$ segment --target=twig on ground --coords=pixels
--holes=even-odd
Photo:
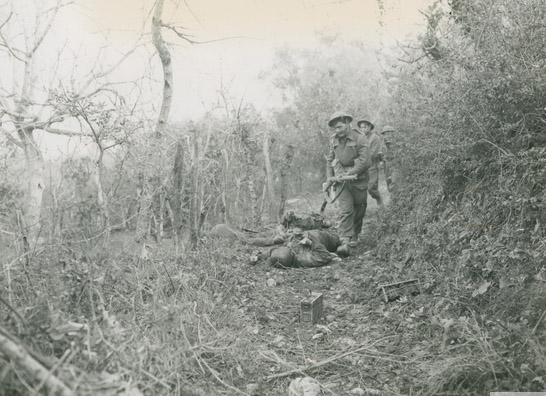
[[[530,337],[534,335],[537,329],[537,328],[544,317],[546,313],[546,310],[544,310],[537,322],[532,330],[530,335],[527,337],[526,338],[524,342],[520,348],[520,351],[526,345],[530,338]]]
[[[171,387],[166,383],[162,380],[158,378],[149,372],[145,370],[142,368],[140,368],[140,371],[147,376],[161,385],[167,389],[171,390]]]
[[[238,393],[243,395],[250,396],[248,393],[244,392],[237,388],[230,385],[225,382],[218,376],[218,372],[209,366],[207,362],[204,359],[200,358],[201,361],[214,377],[216,380],[229,389],[230,389]]]
[[[27,322],[20,313],[5,300],[0,296],[0,302],[1,302],[7,306],[18,318],[25,327],[29,326]]]
[[[41,380],[41,382],[34,389],[31,396],[34,396],[38,394],[38,393],[41,389],[51,377],[58,368],[67,360],[69,361],[68,357],[71,355],[73,356],[75,352],[70,349],[67,349],[61,357],[56,363],[49,371],[47,376]]]
[[[379,339],[373,343],[368,345],[362,346],[353,350],[336,355],[331,357],[312,365],[305,367],[301,367],[290,370],[280,373],[267,376],[265,379],[269,381],[269,380],[286,377],[296,373],[300,373],[326,365],[343,358],[362,351],[375,352],[369,350],[369,347],[376,343],[380,341]],[[392,359],[388,359],[380,356],[366,355],[368,357],[377,358],[375,359],[392,361]],[[406,363],[401,361],[396,361],[399,363]],[[381,339],[388,338],[393,336],[389,336]]]
[[[2,331],[0,334],[0,351],[25,371],[30,376],[36,380],[46,388],[50,394],[53,394],[63,396],[73,396],[74,394],[63,382],[52,374],[53,370],[49,371],[30,355],[29,353],[10,337],[5,336]]]

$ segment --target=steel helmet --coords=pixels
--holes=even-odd
[[[271,265],[282,268],[285,267],[295,267],[295,254],[290,248],[282,246],[283,247],[276,247],[271,249],[269,253],[269,261]]]
[[[365,117],[360,119],[357,121],[357,125],[359,128],[361,123],[366,123],[370,125],[372,131],[375,128],[374,124]]]
[[[353,119],[354,118],[350,115],[344,112],[340,111],[335,111],[331,116],[328,122],[328,126],[331,127],[333,127],[334,123],[334,121],[339,120],[337,119],[347,120],[347,122],[351,122]]]
[[[382,128],[381,133],[382,134],[389,132],[393,132],[396,130],[391,126],[387,125]]]

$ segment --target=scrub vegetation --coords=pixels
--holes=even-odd
[[[0,395],[282,395],[295,377],[311,377],[319,383],[323,395],[482,395],[497,391],[546,391],[546,5],[545,0],[437,0],[423,12],[428,22],[422,33],[393,48],[372,51],[361,44],[323,33],[315,50],[279,47],[273,64],[262,75],[283,99],[284,105],[267,112],[230,96],[226,88],[219,92],[218,105],[199,121],[165,124],[107,81],[109,66],[95,71],[85,80],[63,84],[54,77],[38,82],[31,78],[44,39],[62,5],[46,10],[38,28],[17,35],[17,18],[2,9],[0,35],[4,60],[19,66],[21,83],[1,92],[0,184]],[[321,183],[325,180],[329,114],[338,109],[373,119],[377,128],[394,125],[396,189],[388,192],[382,172],[379,189],[388,200],[384,212],[370,199],[361,242],[352,255],[320,268],[277,269],[260,260],[269,249],[208,237],[208,230],[222,222],[249,234],[275,229],[285,212],[318,213],[322,202]],[[35,141],[37,134],[78,135],[94,148],[95,157],[71,157],[54,164],[45,160]],[[300,301],[313,291],[324,294],[323,320],[314,325],[300,322]],[[417,279],[420,292],[385,303],[381,285]],[[156,7],[153,46],[162,53],[165,89],[169,84],[170,60]],[[323,216],[335,224],[337,208],[329,204]],[[24,37],[35,46],[20,44]]]

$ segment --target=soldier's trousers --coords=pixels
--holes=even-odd
[[[368,192],[372,198],[379,202],[381,201],[381,196],[379,190],[379,171],[377,167],[374,169],[369,169],[368,172],[369,181],[368,184]]]
[[[367,181],[346,181],[344,187],[337,200],[341,214],[341,221],[338,229],[340,238],[344,242],[348,243],[353,235],[361,233],[363,220],[366,211],[367,203]]]

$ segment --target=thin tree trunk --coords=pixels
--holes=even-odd
[[[173,221],[173,238],[175,245],[175,250],[177,249],[180,239],[183,222],[182,211],[184,188],[184,148],[182,138],[177,143],[173,169],[173,197],[172,201]]]
[[[104,240],[103,245],[108,246],[110,238],[111,228],[111,222],[109,214],[109,210],[108,199],[104,191],[102,183],[103,178],[104,167],[103,162],[104,150],[99,143],[99,157],[95,164],[95,171],[92,177],[97,189],[97,203],[100,210],[103,230],[104,234]]]
[[[225,167],[223,173],[223,181],[222,192],[221,194],[222,198],[224,221],[225,224],[230,224],[230,207],[226,196],[228,187],[230,183],[228,175],[229,175],[229,156],[227,150],[223,149],[222,152],[224,157]]]
[[[175,217],[174,212],[171,206],[170,202],[168,198],[166,198],[165,201],[165,207],[169,217],[171,223],[172,233],[173,242],[175,250],[175,255],[178,255],[179,251],[179,247],[178,234],[177,229],[175,225],[177,221]]]
[[[197,246],[199,237],[198,228],[198,218],[199,214],[198,207],[198,198],[199,192],[198,188],[199,176],[198,178],[199,170],[199,148],[196,134],[194,133],[192,145],[193,151],[192,155],[191,178],[191,185],[189,193],[190,199],[190,209],[189,218],[190,222],[189,226],[190,230],[190,245],[191,249],[195,249]]]
[[[256,226],[259,222],[259,204],[254,182],[253,172],[254,162],[255,162],[254,153],[248,141],[249,135],[249,131],[244,127],[239,126],[241,142],[243,147],[243,151],[245,167],[245,178],[249,193],[250,203],[250,220],[251,226]]]
[[[282,219],[283,215],[284,215],[285,207],[288,195],[288,179],[289,171],[291,167],[292,161],[294,154],[294,146],[290,144],[286,149],[283,163],[280,170],[280,178],[281,182],[280,195],[280,202],[278,214],[278,220]]]
[[[157,235],[157,239],[160,244],[161,242],[163,237],[164,227],[164,223],[165,201],[165,193],[164,188],[161,188],[159,192],[159,197],[158,195],[159,203],[159,211],[158,218],[157,231],[156,229]]]
[[[148,181],[144,180],[144,175],[140,174],[139,177],[139,183],[141,184],[139,194],[139,204],[137,222],[134,239],[137,244],[141,245],[141,252],[145,251],[144,245],[148,235],[149,224],[150,218],[150,209],[152,202],[152,195],[149,190]]]
[[[159,138],[164,134],[168,119],[172,102],[173,78],[171,56],[168,48],[161,34],[162,20],[162,16],[164,4],[164,0],[157,0],[151,26],[152,41],[156,49],[161,61],[163,72],[163,93],[161,106],[155,130],[155,141],[151,141],[150,157],[155,154],[154,146],[159,149]],[[140,210],[135,237],[135,241],[141,245],[141,257],[145,252],[145,241],[148,234],[148,226],[150,222],[150,209],[153,197],[151,193],[151,188],[150,183],[144,176],[140,205]]]
[[[41,230],[41,209],[44,189],[45,185],[44,171],[44,164],[42,154],[35,141],[33,135],[34,127],[19,127],[18,130],[19,137],[23,145],[26,162],[26,169],[28,184],[25,198],[26,202],[25,221],[26,226],[24,232],[27,239],[30,245],[34,245],[37,240]]]
[[[267,188],[268,205],[265,207],[269,208],[267,216],[274,215],[275,203],[274,179],[273,170],[271,165],[270,154],[270,144],[271,140],[270,131],[266,130],[263,141],[263,151],[265,167],[266,174]]]
[[[173,75],[171,57],[170,52],[161,34],[162,20],[162,16],[164,4],[164,0],[157,0],[154,15],[152,21],[152,26],[151,30],[153,43],[160,58],[163,70],[164,85],[162,102],[156,128],[156,136],[162,136],[167,125],[172,102],[173,88]]]

